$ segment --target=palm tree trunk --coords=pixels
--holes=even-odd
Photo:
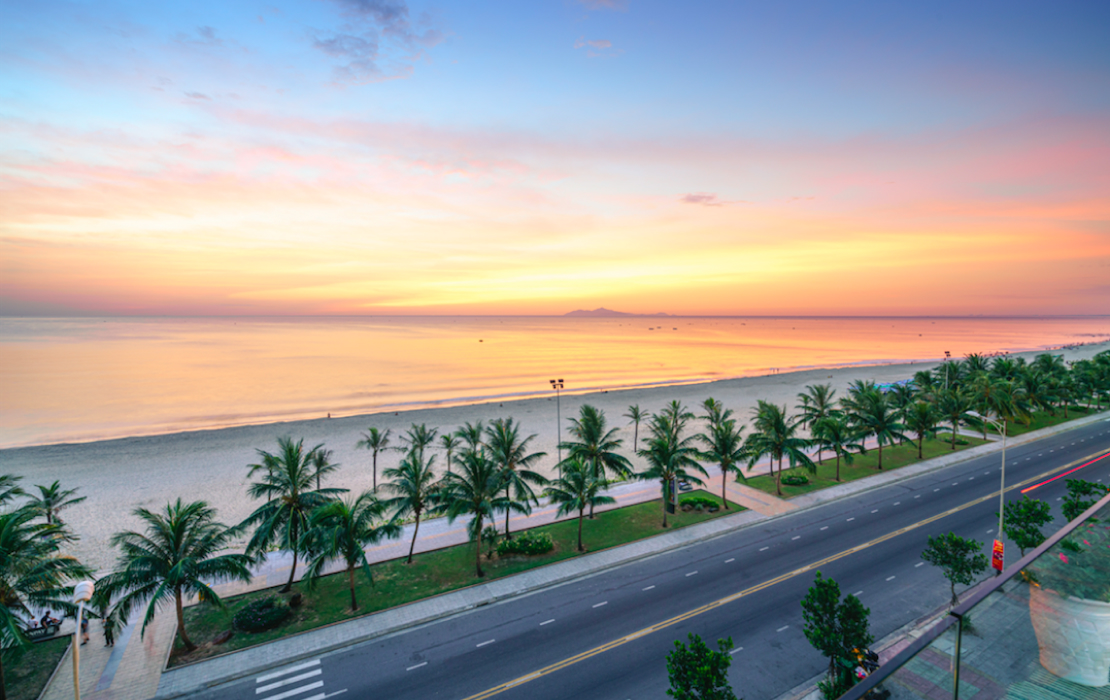
[[[583,518],[584,514],[584,508],[579,508],[578,531],[578,551],[583,553],[584,549],[582,539]]]
[[[477,515],[477,531],[479,535],[476,539],[476,565],[477,577],[482,578],[484,574],[481,567],[481,538],[480,534],[482,531],[482,519],[481,515]]]
[[[663,516],[662,527],[667,528],[667,506],[670,495],[668,485],[668,481],[664,479],[663,486]]]
[[[782,460],[781,455],[778,460],[778,468],[775,474],[775,479],[777,495],[781,497],[783,495],[781,489],[781,482]],[[772,469],[774,469],[774,465],[772,465]]]
[[[183,607],[181,592],[179,588],[175,590],[175,604],[178,632],[185,647],[188,653],[194,651],[197,647],[187,635],[184,624]]]
[[[510,517],[511,509],[508,502],[510,497],[509,486],[506,486],[506,493],[507,501],[505,519],[505,537],[506,541],[511,540],[510,525],[509,519]]]
[[[357,611],[358,607],[355,588],[355,579],[354,577],[355,571],[354,567],[349,565],[348,568],[348,578],[351,601],[351,608],[352,612]]]
[[[730,509],[729,503],[727,499],[726,492],[726,482],[728,473],[722,464],[722,499],[725,509]]]
[[[923,443],[924,433],[919,434],[919,460],[923,460]]]
[[[375,492],[377,488],[377,473],[376,464],[377,450],[374,450],[372,458],[372,472],[373,478],[372,487]]]
[[[880,439],[878,442],[878,470],[881,471],[882,469],[882,451],[883,445]]]
[[[836,481],[840,483],[840,465],[841,455],[839,450],[837,450],[836,455]]]
[[[415,518],[415,524],[413,537],[410,546],[410,550],[408,556],[407,563],[411,564],[413,560],[413,556],[414,548],[417,537],[419,527],[420,519],[420,515],[417,511]]]
[[[954,451],[956,447],[957,423],[953,421],[952,426],[952,431],[951,450]]]
[[[297,560],[297,554],[296,550],[292,550],[293,558],[289,579],[279,592],[281,593],[285,593],[290,591],[294,582]]]

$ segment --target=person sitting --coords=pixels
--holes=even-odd
[[[47,610],[41,619],[40,626],[44,628],[47,628],[51,626],[60,625],[60,620],[55,618],[51,617],[51,611]]]

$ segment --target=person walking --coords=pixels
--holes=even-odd
[[[89,620],[88,616],[83,616],[81,622],[81,645],[87,644],[90,638],[89,631]]]

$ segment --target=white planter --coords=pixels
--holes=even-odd
[[[1089,687],[1101,687],[1110,685],[1110,603],[1078,599],[1073,597],[1064,598],[1039,586],[1030,586],[1030,613],[1040,650],[1040,662],[1045,669],[1057,676],[1072,682]]]

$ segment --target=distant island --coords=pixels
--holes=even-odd
[[[563,314],[567,317],[582,317],[603,318],[626,317],[669,317],[671,314],[661,312],[653,314],[639,314],[616,311],[601,307],[593,310],[583,310],[581,309]]]

